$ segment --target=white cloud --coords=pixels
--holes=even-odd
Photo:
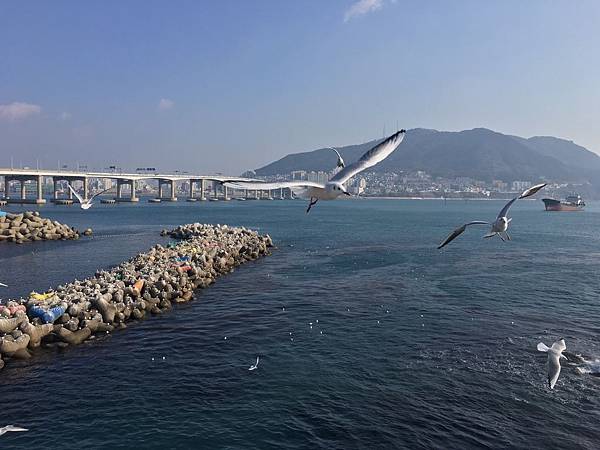
[[[158,105],[158,110],[162,111],[171,109],[173,108],[175,104],[172,100],[165,98],[161,98]]]
[[[382,8],[383,4],[383,0],[358,0],[349,7],[344,14],[344,22],[347,22],[353,18],[357,17]]]
[[[72,117],[71,113],[67,112],[62,112],[59,117],[60,119],[64,121],[68,120]]]
[[[8,104],[0,105],[0,120],[13,121],[24,119],[33,115],[39,114],[41,111],[41,107],[38,105],[30,104],[22,102],[15,102]]]

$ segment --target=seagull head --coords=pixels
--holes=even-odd
[[[344,195],[351,196],[351,194],[347,192],[346,188],[344,187],[342,183],[333,182],[329,182],[326,186],[326,190],[330,192],[332,192],[338,195]]]

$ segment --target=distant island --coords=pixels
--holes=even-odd
[[[354,191],[365,195],[423,197],[505,197],[507,193],[518,191],[536,182],[545,181],[549,183],[549,193],[558,196],[576,191],[587,197],[598,197],[600,193],[600,156],[571,141],[551,136],[538,136],[529,138],[507,135],[483,128],[453,132],[417,128],[409,130],[403,143],[390,157],[351,183]],[[268,180],[295,179],[311,179],[315,181],[322,181],[331,175],[336,161],[336,156],[330,149],[322,148],[311,151],[291,154],[254,171],[252,175]],[[357,159],[367,150],[379,141],[374,140],[365,143],[337,148],[348,164]]]

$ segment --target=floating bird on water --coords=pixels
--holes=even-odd
[[[256,369],[257,369],[259,362],[259,358],[257,355],[256,362],[256,363],[250,366],[248,370],[251,371],[255,370]]]
[[[337,154],[337,160],[336,167],[340,168],[344,168],[345,166],[344,160],[343,159],[338,151],[338,150],[333,147],[328,147],[332,150]]]
[[[518,196],[510,200],[502,209],[494,222],[478,221],[473,221],[465,224],[454,230],[437,248],[440,249],[448,244],[465,231],[468,226],[475,225],[491,225],[490,233],[483,236],[485,238],[489,238],[498,235],[503,241],[507,240],[511,240],[510,236],[507,231],[509,224],[512,219],[507,218],[508,211],[512,205],[516,200],[525,198],[533,195],[547,185],[545,183],[534,186],[524,191]],[[503,232],[506,237],[505,239],[502,234]]]
[[[85,200],[74,190],[70,184],[67,184],[68,187],[78,200],[80,204],[80,207],[85,210],[90,209],[93,204],[92,200],[96,197],[110,190],[111,188],[101,191],[93,195],[90,199],[86,200]]]
[[[548,347],[542,343],[537,344],[537,351],[548,352],[548,384],[551,390],[553,389],[558,379],[561,369],[560,358],[568,359],[561,353],[566,349],[566,345],[564,339],[561,339],[553,343],[552,347]]]
[[[8,432],[21,432],[28,431],[28,429],[17,427],[16,427],[12,425],[6,425],[8,426],[0,427],[0,435],[2,435]]]
[[[358,161],[346,166],[335,175],[325,184],[308,181],[293,181],[266,183],[262,182],[230,181],[222,182],[225,186],[233,189],[250,190],[272,190],[288,188],[292,190],[294,194],[300,197],[309,198],[310,202],[306,212],[308,213],[315,204],[320,200],[333,200],[342,195],[352,196],[347,191],[343,184],[351,178],[361,172],[373,166],[387,158],[400,144],[403,140],[406,130],[400,130],[387,138],[365,153]]]

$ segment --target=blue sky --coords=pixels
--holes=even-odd
[[[151,166],[167,170],[180,169],[206,173],[220,172],[233,174],[263,165],[286,154],[325,146],[358,143],[381,136],[384,129],[423,127],[450,130],[485,127],[522,136],[551,135],[567,138],[600,153],[600,26],[600,1],[415,1],[391,0],[155,1],[109,0],[93,2],[67,1],[0,2],[0,166],[9,165],[11,155],[16,163],[56,167],[58,160],[101,168],[113,163],[125,167]]]

